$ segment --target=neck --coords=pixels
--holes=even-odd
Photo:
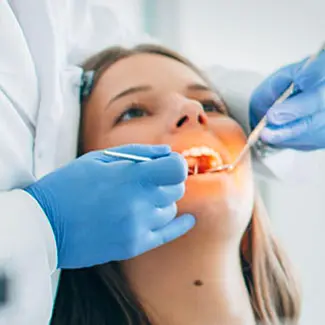
[[[132,287],[154,325],[220,325],[254,325],[254,319],[249,297],[242,273],[239,254],[239,241],[219,243],[200,237],[197,233],[193,232],[175,241],[128,261],[124,262],[124,269]]]

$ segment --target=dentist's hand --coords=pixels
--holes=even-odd
[[[195,220],[192,215],[185,215],[175,218],[177,211],[175,201],[179,200],[184,194],[184,181],[187,176],[187,164],[180,154],[171,153],[169,146],[125,145],[111,150],[154,158],[152,161],[139,163],[118,160],[107,156],[99,151],[89,153],[77,159],[68,165],[46,176],[26,189],[40,204],[48,218],[54,232],[58,250],[58,268],[73,268],[86,267],[111,261],[131,258],[173,240],[182,235],[194,226]]]
[[[312,62],[304,69],[300,71],[306,60],[298,63],[286,66],[276,72],[264,81],[256,90],[253,94],[250,105],[250,117],[251,127],[255,127],[259,120],[267,113],[267,118],[268,124],[261,134],[262,141],[280,148],[290,148],[302,150],[312,150],[325,148],[325,53],[323,52],[316,60]],[[282,103],[274,106],[270,108],[276,99],[284,92],[292,81],[295,85],[295,94]]]

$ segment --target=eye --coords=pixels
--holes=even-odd
[[[220,102],[219,102],[212,100],[208,100],[206,101],[201,101],[201,104],[205,112],[209,113],[212,112],[217,112],[223,114],[227,113],[225,111],[224,105]]]
[[[118,118],[116,122],[116,123],[125,122],[130,120],[134,118],[140,118],[146,116],[150,115],[149,114],[146,109],[138,105],[131,105],[131,107],[130,107],[123,112]]]

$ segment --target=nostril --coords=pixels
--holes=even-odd
[[[181,127],[188,119],[188,118],[189,117],[185,116],[179,120],[177,124],[177,127]]]
[[[187,116],[183,116],[177,123],[176,125],[178,128],[182,126],[183,124],[189,120],[189,117]],[[197,116],[197,122],[200,124],[204,124],[205,122],[204,118],[201,114]]]
[[[202,115],[199,115],[198,117],[198,121],[200,124],[204,124],[204,119]]]

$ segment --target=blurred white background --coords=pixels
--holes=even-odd
[[[131,28],[144,30],[170,47],[182,52],[196,62],[203,65],[216,64],[233,69],[251,70],[266,75],[282,65],[299,60],[315,51],[325,39],[325,0],[319,0],[189,0],[120,0],[117,6],[127,4],[131,10],[125,16]],[[317,185],[276,183],[274,182],[262,183],[273,225],[295,264],[301,277],[304,295],[302,320],[301,325],[321,325],[325,322],[322,308],[325,290],[325,238],[323,234],[325,227],[324,205],[325,201],[325,172],[322,176],[322,169],[319,165],[317,172],[310,170],[311,178],[324,179],[323,186]],[[307,154],[315,166],[324,153]],[[305,168],[311,168],[308,163]]]
[[[147,21],[151,22],[147,26],[151,32],[166,44],[178,50],[186,51],[186,54],[197,62],[205,64],[213,64],[218,63],[230,68],[237,68],[250,69],[266,73],[270,72],[283,64],[302,58],[311,52],[316,51],[324,37],[325,19],[324,21],[325,2],[321,0],[261,0],[141,0],[146,9]]]

